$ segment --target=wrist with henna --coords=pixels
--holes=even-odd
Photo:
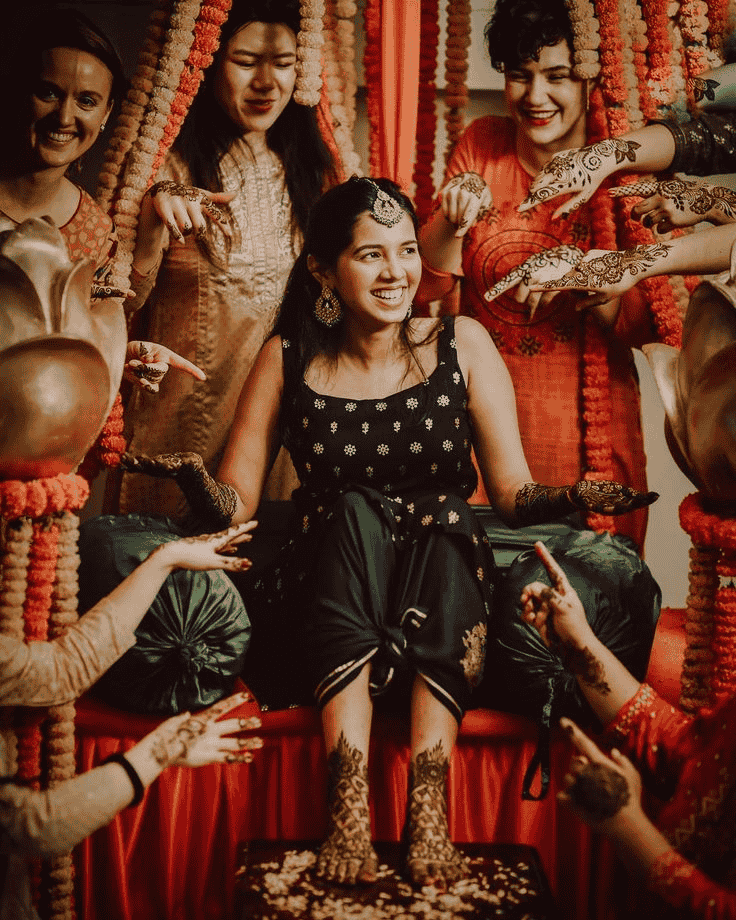
[[[518,526],[524,526],[543,523],[555,520],[574,512],[578,509],[571,499],[569,486],[558,487],[546,486],[534,482],[524,484],[515,495],[515,512]]]
[[[237,508],[237,493],[232,486],[217,481],[206,471],[201,455],[191,452],[164,454],[152,458],[142,455],[124,454],[121,459],[121,468],[128,472],[143,473],[161,478],[171,478],[175,480],[184,494],[198,525],[216,531],[223,529],[229,525]]]
[[[575,804],[586,812],[591,820],[600,821],[614,817],[630,800],[630,793],[626,778],[606,764],[587,763],[576,777],[574,785],[570,788],[569,793]]]

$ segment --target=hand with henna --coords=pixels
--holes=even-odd
[[[640,775],[629,759],[614,748],[608,757],[575,723],[568,719],[562,719],[559,724],[566,732],[579,753],[571,762],[568,773],[564,777],[564,791],[558,793],[558,801],[578,815],[586,824],[604,833],[615,833],[618,824],[622,822],[649,822],[641,807],[642,784]]]
[[[193,451],[179,453],[163,454],[152,457],[124,453],[121,459],[121,467],[124,471],[142,473],[156,477],[174,479],[181,489],[194,515],[199,528],[210,530],[221,528],[229,525],[237,508],[238,495],[232,486],[217,482],[207,471],[201,456]]]
[[[677,227],[690,227],[702,221],[708,221],[715,224],[724,224],[736,221],[736,191],[699,180],[685,180],[671,178],[659,181],[652,180],[611,188],[609,193],[614,197],[641,197],[645,198],[631,209],[631,216],[658,233],[666,233]]]
[[[525,303],[529,309],[530,321],[538,308],[546,306],[558,292],[544,292],[532,290],[534,286],[542,284],[547,281],[561,278],[583,259],[584,255],[583,251],[576,247],[563,244],[559,246],[538,252],[532,255],[506,275],[484,294],[484,299],[490,303],[502,294],[514,289],[514,299],[519,303]]]
[[[566,274],[555,280],[540,280],[531,286],[533,290],[566,290],[587,291],[592,295],[587,307],[619,297],[632,288],[642,279],[663,272],[671,247],[669,243],[655,243],[622,251],[590,250],[578,264]],[[586,306],[586,302],[581,302],[581,309]]]
[[[206,374],[196,365],[164,346],[155,343],[140,341],[128,341],[124,374],[125,379],[138,385],[150,392],[158,392],[160,384],[170,367],[178,369],[201,381],[206,379]]]
[[[213,192],[179,183],[173,180],[164,180],[153,185],[144,197],[141,208],[141,220],[150,221],[153,212],[157,215],[158,219],[178,242],[183,243],[188,234],[193,233],[198,237],[206,237],[208,232],[208,221],[213,221],[220,225],[226,234],[230,234],[230,222],[227,212],[224,208],[235,196],[235,192]]]
[[[659,496],[654,492],[643,493],[617,482],[602,480],[582,480],[568,487],[546,486],[535,482],[525,483],[517,492],[515,498],[516,526],[544,523],[558,519],[576,511],[616,516],[645,507],[654,502]]]
[[[446,220],[457,228],[455,233],[455,237],[462,237],[488,210],[493,202],[490,190],[481,176],[474,172],[465,172],[452,177],[443,188],[440,193],[440,199],[442,212]]]
[[[626,164],[636,162],[636,153],[640,144],[619,138],[612,138],[581,148],[558,152],[549,162],[544,165],[531,184],[528,196],[519,206],[518,210],[522,212],[564,194],[573,195],[553,213],[553,217],[567,216],[591,198],[606,178]]]

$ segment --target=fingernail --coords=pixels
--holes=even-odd
[[[567,719],[563,718],[560,721],[560,726],[566,733],[571,734],[574,732],[574,727],[572,722]]]

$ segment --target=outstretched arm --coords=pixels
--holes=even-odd
[[[474,431],[474,447],[485,486],[499,514],[509,526],[516,527],[553,520],[577,511],[620,514],[648,505],[658,497],[655,493],[639,493],[619,483],[584,481],[561,487],[546,486],[533,481],[524,453],[519,432],[514,391],[508,370],[490,336],[480,323],[467,317],[457,317],[455,324],[456,340],[459,360],[467,385],[469,411]]]
[[[0,705],[48,706],[70,701],[94,683],[135,641],[134,631],[151,605],[167,576],[176,568],[201,569],[242,570],[250,566],[250,561],[232,555],[240,543],[249,540],[255,522],[229,528],[218,534],[172,541],[161,544],[125,579],[61,637],[49,642],[42,641],[27,643],[8,635],[0,636]]]
[[[642,280],[655,275],[688,273],[703,274],[721,273],[729,268],[731,248],[736,240],[736,223],[728,223],[665,242],[659,242],[622,251],[591,250],[572,270],[562,277],[546,279],[543,272],[537,273],[531,288],[538,291],[567,290],[588,291],[605,299],[620,296]]]
[[[529,194],[518,208],[523,211],[562,195],[572,195],[555,212],[554,217],[571,213],[592,197],[603,182],[618,171],[659,172],[668,168],[671,164],[675,155],[675,142],[669,129],[661,124],[653,124],[616,138],[609,139],[581,148],[557,153],[542,169],[532,183]]]
[[[534,549],[550,575],[551,587],[538,581],[526,586],[521,594],[522,616],[525,621],[537,629],[543,642],[558,652],[568,670],[574,674],[583,693],[601,722],[606,725],[614,718],[624,704],[636,694],[641,685],[618,659],[597,637],[588,623],[581,601],[562,570],[543,543],[537,542]]]
[[[258,717],[220,719],[251,698],[249,693],[238,693],[195,715],[187,713],[169,718],[122,756],[140,784],[141,790],[134,786],[129,772],[118,761],[104,764],[41,793],[9,782],[0,786],[0,823],[7,845],[16,852],[48,858],[69,851],[91,833],[107,824],[123,808],[131,804],[134,795],[146,788],[170,765],[199,766],[211,763],[244,763],[252,761],[252,751],[262,747],[261,738],[243,737],[243,732],[259,728],[261,723]]]

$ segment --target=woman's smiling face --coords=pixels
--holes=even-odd
[[[108,116],[111,108],[112,75],[105,64],[92,54],[75,48],[60,47],[48,49],[42,53],[40,73],[31,93],[28,137],[34,164],[49,167],[66,167],[84,154],[98,138],[103,123]]]
[[[413,222],[406,212],[396,224],[390,227],[376,221],[368,211],[360,214],[354,226],[352,243],[338,258],[335,268],[325,273],[327,283],[338,292],[345,308],[363,328],[376,329],[386,325],[403,321],[413,301],[421,276],[421,261]]]
[[[505,97],[511,117],[533,146],[551,153],[570,148],[582,146],[586,141],[586,127],[585,82],[574,77],[570,49],[566,41],[562,40],[555,45],[542,47],[538,61],[528,60],[505,70]]]

